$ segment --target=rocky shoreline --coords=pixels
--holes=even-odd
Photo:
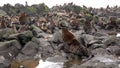
[[[70,8],[72,8],[79,7],[72,4],[74,3],[69,3],[69,4],[61,6],[54,6],[50,12],[45,14],[42,15],[44,16],[32,16],[32,17],[28,15],[24,12],[17,16],[16,15],[10,16],[4,16],[0,17],[0,68],[39,68],[42,63],[46,64],[47,66],[47,63],[51,63],[51,65],[48,64],[49,68],[120,68],[120,39],[119,33],[120,29],[119,23],[120,25],[119,17],[114,14],[117,12],[112,12],[114,9],[119,10],[119,7],[114,6],[116,7],[110,8],[109,5],[106,9],[100,8],[102,9],[96,9],[88,8],[84,6],[80,12],[81,13],[75,13],[78,12],[74,10]],[[107,12],[112,14],[114,15],[111,15],[107,14]]]

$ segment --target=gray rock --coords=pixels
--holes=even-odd
[[[50,45],[50,43],[46,40],[43,38],[39,38],[40,44],[41,47],[45,47]]]
[[[5,57],[4,56],[0,56],[0,63],[3,63],[5,61]]]
[[[16,60],[21,61],[28,59],[34,59],[34,56],[28,56],[20,53],[16,56]]]
[[[110,46],[106,49],[113,55],[120,56],[120,47],[118,46]]]
[[[87,47],[89,47],[86,45],[90,44],[90,45],[98,41],[98,39],[97,41],[93,35],[85,34],[83,34],[79,36],[78,39],[81,43]]]
[[[0,9],[0,17],[3,16],[7,15],[8,14],[4,11]]]
[[[11,41],[0,42],[1,47],[0,47],[0,64],[6,67],[9,66],[10,63],[11,63],[11,61],[15,56],[18,55],[18,53],[20,52],[20,50],[22,48],[19,42],[17,40],[11,40]],[[1,63],[2,63],[2,64]],[[3,65],[4,64],[4,65]],[[2,66],[1,66],[2,67]],[[3,68],[4,68],[4,67]]]
[[[101,48],[105,48],[105,45],[103,44],[94,44],[89,47],[92,49]]]
[[[104,45],[106,45],[107,48],[108,46],[113,44],[117,42],[118,42],[118,40],[116,36],[111,36],[102,41]]]
[[[0,42],[0,51],[7,49],[12,46],[14,46],[18,49],[21,49],[22,48],[20,44],[17,40],[12,40],[10,41]]]
[[[43,32],[41,29],[34,25],[31,26],[32,30],[33,33],[35,35],[33,36],[40,37],[40,33],[44,33]]]
[[[13,29],[11,28],[7,28],[3,29],[0,29],[0,38],[8,38],[8,36],[15,33]]]
[[[52,41],[55,42],[62,42],[62,31],[56,31],[53,36]]]
[[[74,65],[71,67],[69,68],[119,68],[119,66],[118,65],[120,64],[118,64],[119,60],[113,56],[108,55],[102,56],[103,55],[99,56],[96,56],[89,60],[80,65]]]
[[[100,48],[96,48],[98,49],[95,49],[91,51],[93,55],[109,55],[110,54],[106,49]]]
[[[65,56],[55,55],[54,57],[50,57],[46,59],[47,61],[56,62],[66,62],[67,60]]]
[[[33,56],[37,54],[38,53],[39,45],[36,43],[30,41],[30,42],[27,43],[21,51],[24,55]]]

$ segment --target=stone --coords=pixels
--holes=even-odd
[[[119,54],[120,50],[120,47],[118,46],[110,46],[106,49],[113,55],[120,56],[120,52]]]
[[[14,46],[18,49],[21,49],[22,48],[20,44],[17,40],[12,40],[10,41],[0,42],[0,51],[5,50],[10,47],[13,46]]]
[[[42,47],[49,46],[50,44],[48,41],[43,38],[39,38],[41,48]]]
[[[17,38],[20,43],[24,46],[27,42],[31,41],[32,37],[34,37],[32,32],[30,31],[25,31],[17,35]]]
[[[93,55],[109,55],[110,54],[106,49],[102,48],[99,48],[95,49],[91,51]]]
[[[102,41],[105,46],[106,44],[106,48],[107,47],[116,43],[117,41],[118,43],[117,37],[113,36],[111,36]]]
[[[63,42],[62,37],[62,32],[60,31],[56,31],[53,36],[52,39],[52,41],[57,43],[62,42]]]
[[[22,53],[29,56],[33,56],[37,54],[38,53],[39,45],[36,43],[30,41],[30,42],[27,43],[21,51]]]
[[[4,29],[0,29],[0,39],[4,38],[8,38],[8,36],[15,33],[13,29],[11,28],[6,28]]]
[[[101,48],[105,48],[105,45],[103,44],[94,44],[90,46],[90,49],[94,49]]]
[[[43,32],[41,29],[34,25],[31,26],[33,34],[33,35],[37,37],[40,37],[40,33],[44,33]]]

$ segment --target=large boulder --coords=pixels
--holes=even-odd
[[[0,61],[1,59],[0,64],[3,62],[3,65],[5,65],[5,67],[9,66],[9,64],[10,64],[12,59],[20,52],[21,47],[20,43],[16,40],[12,40],[10,41],[0,42],[0,57],[1,55]],[[2,67],[2,66],[1,65],[1,67]]]
[[[39,48],[39,44],[35,43],[31,41],[27,43],[21,51],[23,54],[32,56],[33,54],[33,56],[37,54]]]

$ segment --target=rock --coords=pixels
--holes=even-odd
[[[21,47],[20,43],[16,40],[12,40],[10,41],[0,42],[1,47],[0,48],[0,57],[1,55],[0,59],[1,61],[0,62],[4,62],[3,63],[6,67],[10,65],[8,64],[10,64],[12,59],[18,54],[21,48]],[[3,56],[5,57],[2,57]]]
[[[119,54],[120,50],[120,47],[118,46],[110,46],[106,49],[113,55],[120,56],[120,52]]]
[[[0,51],[7,49],[12,46],[14,46],[18,49],[21,49],[21,47],[20,43],[16,40],[12,40],[10,41],[0,42]]]
[[[0,9],[0,17],[7,15],[8,14],[4,11]]]
[[[65,56],[55,55],[54,57],[50,57],[46,59],[47,61],[56,62],[66,62],[67,60]]]
[[[48,41],[43,38],[39,38],[41,48],[42,47],[49,46],[50,44]]]
[[[101,48],[97,48],[97,49],[92,50],[92,54],[95,55],[109,55],[110,53],[105,49]]]
[[[30,41],[30,42],[27,43],[21,51],[24,55],[33,56],[37,54],[39,49],[39,45],[36,43]]]
[[[10,40],[17,39],[17,36],[20,34],[18,33],[14,34],[12,34],[8,36],[7,40]]]
[[[35,37],[40,37],[41,35],[39,34],[44,32],[41,30],[41,29],[34,25],[31,26],[33,34]]]
[[[80,38],[77,38],[82,42],[83,42],[85,46],[88,47],[90,46],[86,46],[90,44],[90,45],[96,42],[98,42],[98,40],[96,40],[94,36],[87,34],[82,34]],[[84,40],[85,41],[83,41],[83,40]]]
[[[25,31],[17,35],[17,37],[19,41],[22,45],[24,45],[28,42],[31,41],[32,37],[33,37],[33,33],[30,31]]]
[[[12,61],[11,64],[10,68],[22,68],[20,67],[27,68],[35,68],[39,63],[39,59],[27,59],[22,61],[14,60]]]
[[[14,30],[10,28],[6,28],[4,29],[0,29],[0,39],[4,38],[8,38],[9,35],[14,34]]]
[[[110,36],[106,33],[101,32],[98,32],[94,33],[94,36],[100,37],[103,36]]]
[[[90,49],[94,49],[101,48],[105,48],[105,45],[103,44],[94,44],[90,46]]]
[[[107,47],[116,43],[117,41],[118,43],[117,37],[113,36],[111,36],[106,39],[102,41],[105,46]]]
[[[39,38],[33,37],[31,41],[39,45],[40,45],[40,41]]]
[[[55,50],[54,45],[50,44],[48,41],[43,38],[40,38],[39,41],[40,41],[39,50],[39,54],[41,54],[42,58],[45,59],[54,55],[55,54]]]
[[[119,68],[118,64],[119,66],[118,62],[120,61],[113,56],[105,55],[107,56],[96,56],[91,59],[80,65],[74,65],[71,67],[69,68]]]
[[[0,68],[5,68],[9,66],[6,66],[2,63],[0,63]]]
[[[52,39],[53,42],[58,43],[63,42],[62,39],[62,32],[60,31],[56,31],[53,36]]]

